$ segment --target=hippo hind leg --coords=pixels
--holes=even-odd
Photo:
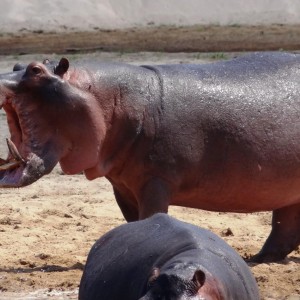
[[[131,196],[130,198],[127,194],[127,197],[123,196],[119,190],[117,188],[113,187],[115,197],[117,202],[126,221],[129,222],[137,221],[139,218],[139,214],[138,207],[134,205],[135,201]]]
[[[298,204],[281,208],[273,211],[272,224],[272,230],[268,238],[260,252],[251,259],[252,261],[260,263],[263,262],[269,262],[281,260],[285,258],[289,253],[296,249],[299,244],[300,246],[300,203]]]

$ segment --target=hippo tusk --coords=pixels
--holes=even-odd
[[[17,167],[22,163],[26,163],[24,159],[23,159],[14,143],[9,139],[6,139],[10,154],[11,154],[13,159],[11,160],[5,160],[1,158],[0,159],[0,171],[13,169]]]
[[[17,162],[21,162],[25,163],[25,161],[22,157],[14,143],[8,138],[5,140],[7,141],[7,145],[9,149],[9,151],[10,153]]]
[[[19,161],[11,161],[6,163],[5,163],[1,165],[0,164],[0,169],[1,171],[6,170],[12,169],[17,167],[23,162]],[[3,161],[2,158],[1,161]]]

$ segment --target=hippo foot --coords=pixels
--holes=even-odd
[[[252,257],[250,261],[255,263],[272,262],[283,260],[286,256],[298,247],[300,243],[300,204],[290,206],[281,208],[273,211],[272,224],[272,230],[266,242],[260,252]]]
[[[259,252],[259,253],[251,257],[247,262],[254,263],[264,263],[277,262],[285,259],[287,254],[285,253],[266,253],[262,251]]]

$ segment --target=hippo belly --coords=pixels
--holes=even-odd
[[[139,300],[172,299],[176,300],[217,299],[258,300],[259,296],[257,284],[247,265],[235,251],[219,237],[209,231],[190,224],[179,221],[165,214],[157,214],[148,219],[119,226],[102,236],[93,246],[89,254],[80,284],[79,295],[79,300]]]

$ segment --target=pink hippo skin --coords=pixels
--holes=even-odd
[[[255,262],[281,260],[300,244],[300,55],[284,53],[256,53],[229,61],[200,65],[183,65],[138,66],[116,63],[79,63],[69,66],[68,60],[64,58],[58,62],[31,63],[27,66],[16,65],[13,72],[0,75],[0,106],[5,110],[11,135],[8,141],[10,152],[7,159],[0,161],[0,187],[19,187],[31,184],[52,170],[58,161],[66,174],[75,174],[83,171],[89,180],[104,176],[112,183],[117,202],[126,220],[131,221],[147,218],[157,212],[167,212],[169,204],[215,211],[244,213],[273,210],[272,231],[261,251],[254,258]]]

